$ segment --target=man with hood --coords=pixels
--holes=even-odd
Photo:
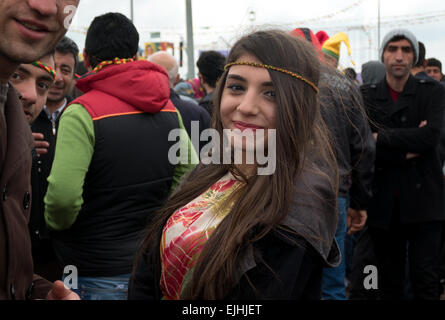
[[[361,75],[362,79],[362,83],[363,85],[368,84],[375,84],[379,82],[384,78],[386,73],[384,64],[381,62],[377,60],[372,60],[363,64],[362,67]]]
[[[191,169],[191,163],[197,163],[197,157],[185,130],[181,137],[188,147],[188,164],[176,165],[169,161],[169,151],[175,142],[169,139],[170,131],[183,127],[181,118],[169,98],[170,90],[168,75],[164,69],[148,61],[134,61],[138,49],[139,35],[133,23],[120,13],[108,13],[95,18],[88,30],[84,52],[84,61],[90,72],[77,82],[77,86],[84,94],[67,107],[60,120],[54,161],[48,181],[48,190],[45,199],[45,220],[52,233],[56,255],[63,266],[71,265],[78,269],[78,292],[82,299],[126,299],[126,291],[134,256],[144,228],[158,208],[164,203],[172,187],[187,170]]]

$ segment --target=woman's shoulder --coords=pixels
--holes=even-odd
[[[287,215],[282,222],[282,226],[306,241],[320,254],[328,266],[335,266],[339,264],[340,260],[340,252],[337,244],[335,240],[335,233],[338,221],[337,202],[337,195],[336,188],[333,177],[325,171],[316,169],[314,166],[308,167],[301,174],[295,185],[293,195]],[[285,235],[289,236],[289,232]]]

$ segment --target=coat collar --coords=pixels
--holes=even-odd
[[[337,242],[335,239],[335,232],[337,227],[338,219],[337,202],[336,193],[332,185],[333,177],[327,176],[329,171],[321,170],[314,163],[306,165],[296,182],[294,196],[288,214],[281,224],[305,239],[320,255],[324,261],[325,265],[332,267],[338,266],[341,261],[341,253]],[[237,277],[235,280],[238,281],[244,273],[256,266],[253,244],[249,244],[245,249],[241,256]]]
[[[389,86],[385,77],[384,79],[380,81],[377,85],[377,99],[380,100],[386,100],[392,102],[392,100],[391,96],[389,92]],[[416,93],[415,78],[410,74],[408,79],[400,96],[415,95]]]
[[[406,98],[415,96],[416,92],[416,82],[414,77],[410,74],[408,79],[400,96],[398,100],[394,102],[389,92],[389,86],[387,82],[386,77],[381,81],[377,85],[376,100],[380,101],[379,106],[386,112],[391,115],[409,106],[406,102]]]
[[[333,184],[334,177],[328,175],[329,171],[317,167],[314,163],[308,164],[297,180],[294,190],[294,197],[288,214],[284,220],[283,225],[289,228],[302,237],[319,253],[327,266],[335,267],[340,263],[341,257],[340,251],[337,243],[335,240],[335,233],[338,222],[337,199]]]

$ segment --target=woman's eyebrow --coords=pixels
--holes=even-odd
[[[247,82],[247,80],[241,76],[236,74],[230,74],[226,77],[229,79],[239,80],[240,81]]]
[[[243,82],[247,82],[247,80],[243,77],[237,74],[230,74],[226,77],[229,79],[231,79],[238,80]],[[273,87],[273,82],[269,81],[261,83],[262,86],[269,87]]]

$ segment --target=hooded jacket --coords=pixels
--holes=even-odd
[[[170,191],[175,173],[175,165],[170,163],[168,155],[174,141],[169,141],[169,131],[182,127],[177,111],[169,99],[170,91],[167,74],[163,69],[147,61],[138,61],[126,64],[109,66],[78,81],[77,88],[86,93],[74,101],[66,110],[60,120],[55,157],[51,173],[48,179],[49,185],[45,201],[46,207],[45,218],[48,225],[53,231],[55,251],[62,266],[76,265],[80,276],[113,276],[129,273],[142,230],[153,214],[163,203]]]

